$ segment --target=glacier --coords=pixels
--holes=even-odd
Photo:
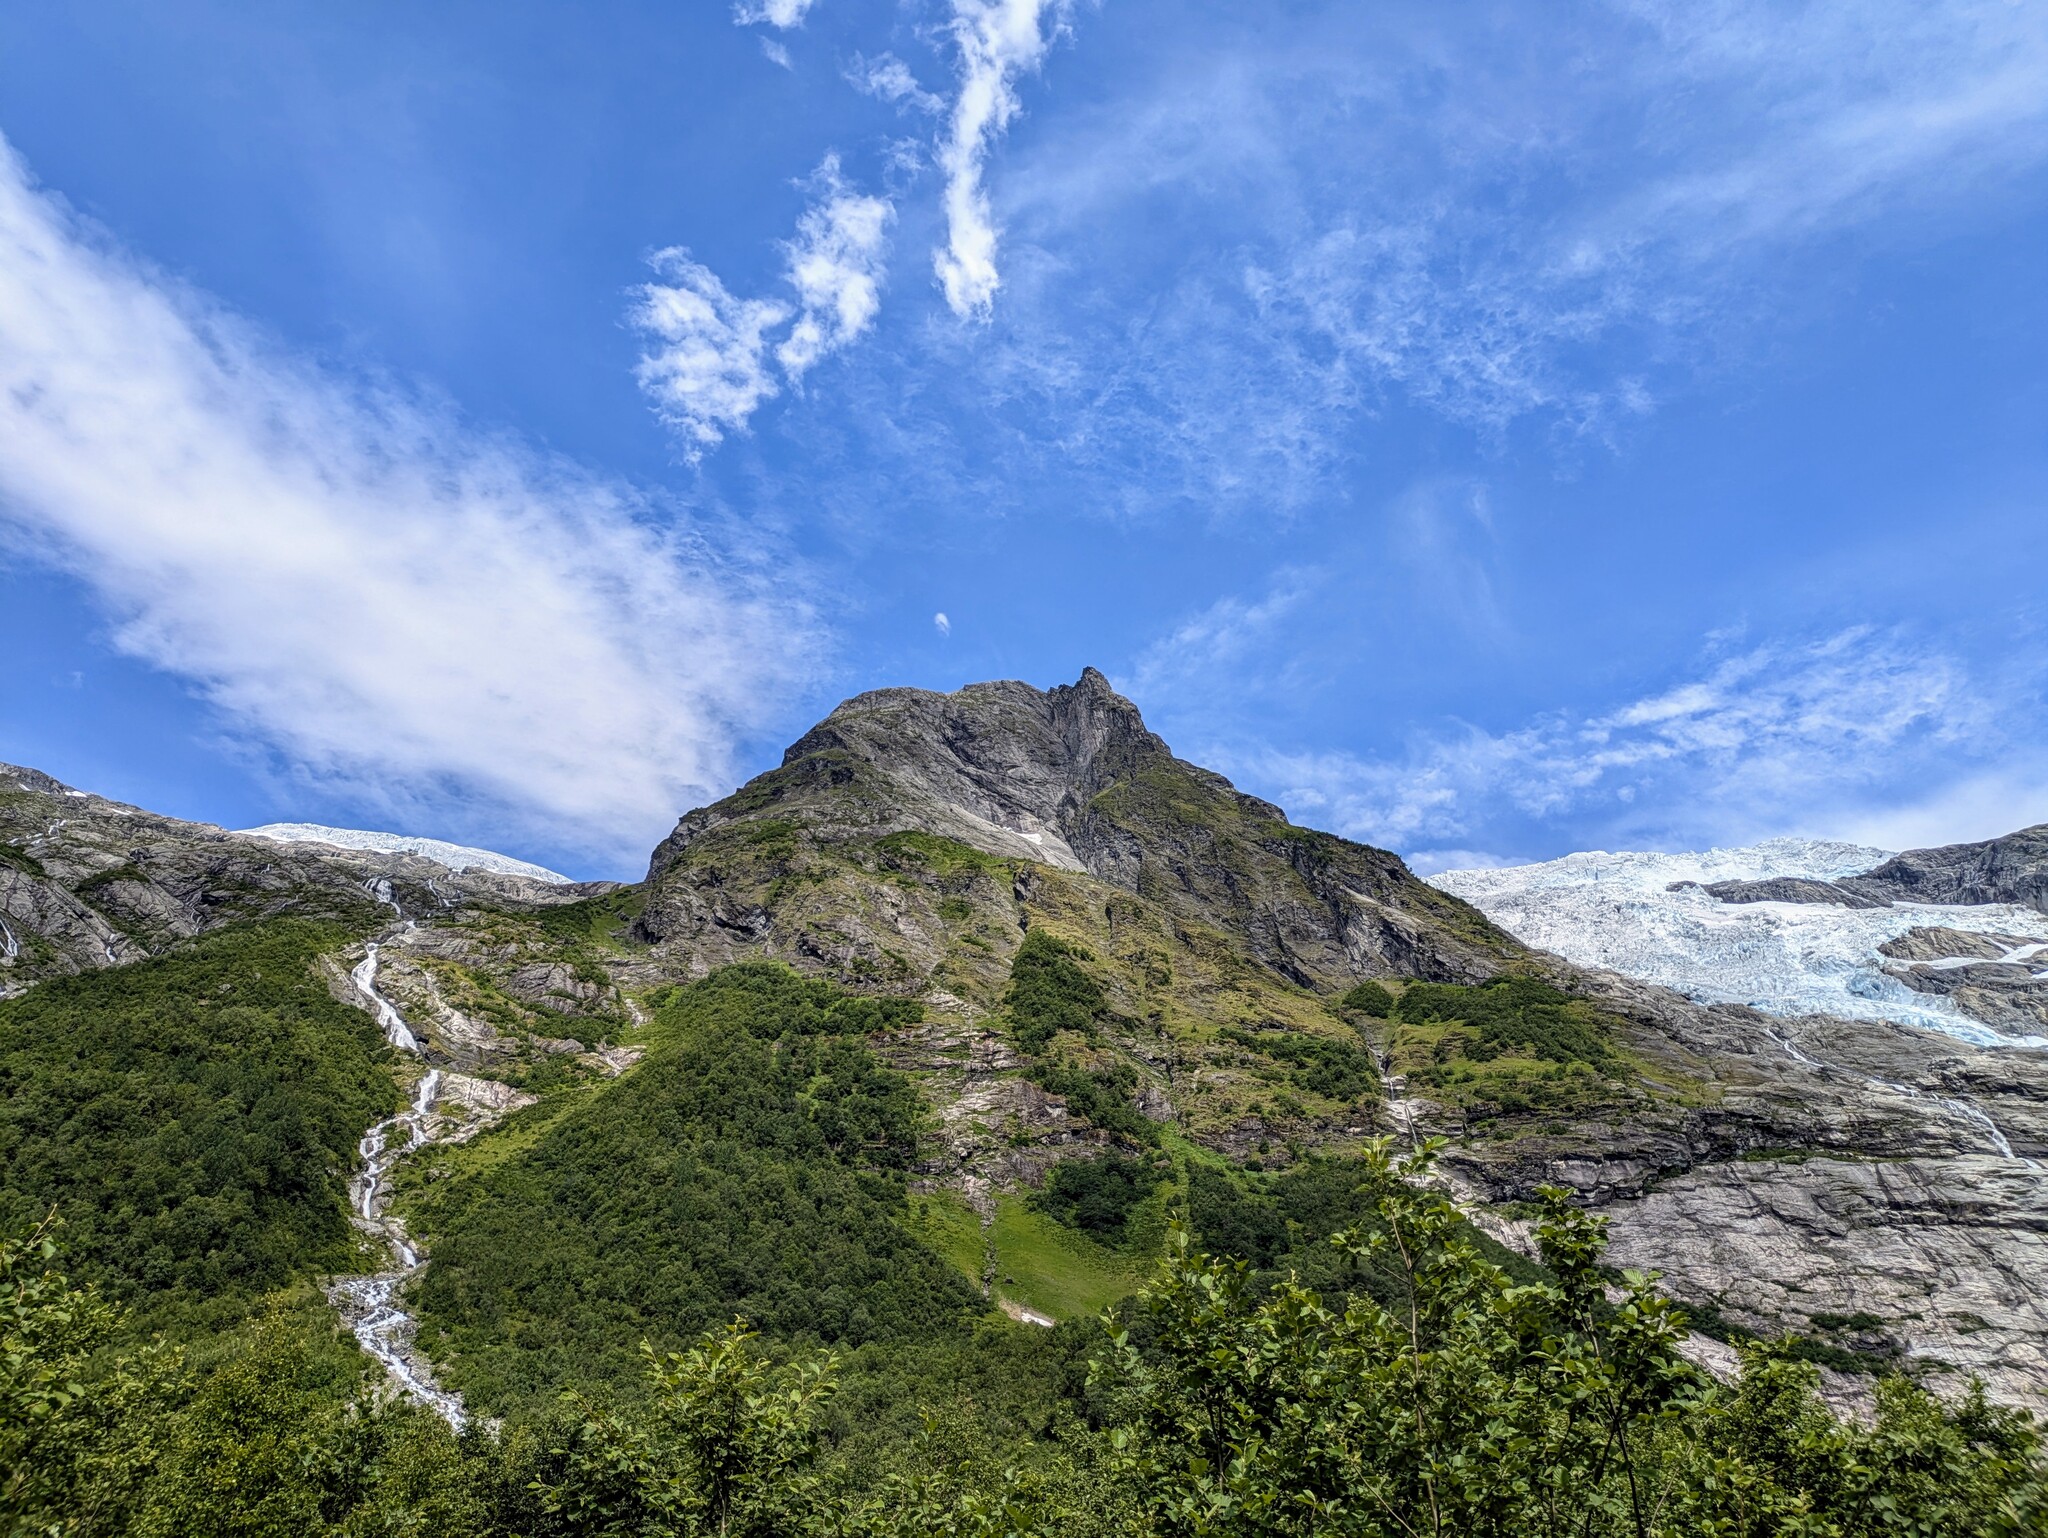
[[[490,851],[429,838],[391,833],[336,828],[304,823],[277,823],[239,830],[242,835],[282,842],[318,842],[342,848],[385,853],[409,853],[438,863],[455,872],[474,869],[561,885],[571,884],[574,879],[535,864]]]
[[[1672,988],[1699,1002],[1744,1004],[1780,1016],[1822,1013],[1850,1019],[1883,1020],[1936,1030],[1981,1046],[2045,1046],[2048,1037],[2007,1035],[1981,1022],[1940,996],[1918,993],[1887,974],[1877,947],[1918,927],[1937,926],[2048,943],[2048,916],[2018,906],[1903,904],[1871,910],[1785,902],[1726,904],[1697,887],[1672,889],[1673,884],[1797,877],[1830,880],[1863,872],[1891,857],[1893,851],[1822,840],[1783,837],[1749,847],[1678,853],[1592,851],[1522,866],[1444,871],[1427,879],[1473,905],[1521,941],[1570,960]]]

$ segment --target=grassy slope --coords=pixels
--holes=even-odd
[[[347,928],[298,920],[277,920],[223,930],[154,961],[45,983],[0,1007],[0,1225],[17,1229],[54,1208],[64,1220],[63,1242],[75,1268],[139,1309],[143,1322],[177,1330],[232,1317],[256,1295],[317,1273],[351,1268],[356,1247],[346,1220],[345,1181],[363,1127],[397,1107],[386,1048],[366,1015],[330,998],[315,959],[353,937]]]

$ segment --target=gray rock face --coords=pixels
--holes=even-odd
[[[1889,901],[1857,892],[1840,883],[1801,877],[1779,877],[1762,880],[1734,880],[1709,883],[1702,889],[1725,903],[1780,902],[1816,903],[1855,908],[1875,908],[1887,906]]]
[[[418,855],[281,843],[160,816],[71,788],[38,771],[0,764],[0,996],[49,977],[125,964],[234,921],[292,913],[312,917],[356,917],[376,910],[425,916],[468,902],[561,903],[611,886],[564,886],[477,870],[459,873]]]
[[[1843,884],[1863,894],[1888,901],[1953,904],[2012,903],[2048,913],[2048,824],[2039,824],[1993,840],[1906,852]]]
[[[1984,1154],[1951,1157],[1880,1160],[1823,1156],[1703,1165],[1671,1177],[1612,1216],[1609,1260],[1616,1265],[1653,1267],[1702,1291],[1725,1312],[1761,1332],[1837,1340],[1850,1318],[1861,1316],[1847,1345],[1893,1350],[1943,1388],[1959,1388],[1974,1374],[2005,1400],[2039,1403],[2048,1380],[2048,1300],[2039,1283],[2048,1272],[2048,1170]]]
[[[1900,902],[1951,905],[2015,904],[2048,913],[2048,824],[2041,824],[1993,840],[1905,852],[1861,874],[1828,881],[1792,877],[1750,881],[1727,881],[1708,884],[1704,890],[1731,904],[1775,901],[1835,904],[1855,908],[1884,907]]]
[[[995,857],[1080,873],[1162,906],[1184,923],[1224,930],[1247,941],[1261,962],[1300,986],[1327,987],[1365,975],[1471,980],[1495,971],[1505,939],[1463,904],[1418,881],[1394,855],[1294,826],[1271,804],[1237,791],[1221,776],[1177,758],[1098,672],[1088,668],[1076,684],[1042,691],[1018,682],[981,683],[950,694],[891,688],[851,698],[786,751],[783,764],[718,804],[689,813],[652,856],[642,934],[708,964],[762,953],[843,966],[850,980],[892,969],[908,986],[930,970],[942,953],[943,929],[898,891],[867,884],[835,890],[831,921],[808,922],[788,885],[765,884],[781,901],[753,901],[720,850],[742,828],[765,849],[784,825],[795,854],[872,844],[900,832],[938,835]]]

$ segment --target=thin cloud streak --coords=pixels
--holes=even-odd
[[[33,183],[21,159],[0,142],[0,509],[18,552],[78,575],[108,609],[118,649],[189,681],[243,740],[283,760],[290,774],[396,818],[428,815],[474,829],[489,817],[553,846],[618,860],[640,854],[678,812],[730,784],[737,738],[759,727],[766,704],[804,682],[818,634],[806,609],[749,577],[629,489],[475,431],[406,395],[317,372],[289,358],[216,307],[112,249]]]
[[[785,30],[800,26],[815,0],[743,0],[733,7],[735,25],[767,24]]]
[[[1617,847],[1697,847],[1791,833],[1868,837],[1874,830],[1904,827],[1980,826],[1990,811],[1985,794],[1958,789],[1910,792],[1915,776],[1949,787],[1991,783],[2010,791],[2014,776],[1984,763],[2016,752],[1996,728],[2011,683],[1987,683],[1950,656],[1867,626],[1814,640],[1770,644],[1722,655],[1697,677],[1591,716],[1560,712],[1499,734],[1467,724],[1416,739],[1398,758],[1269,751],[1225,755],[1228,767],[1303,815],[1353,837],[1416,854],[1437,869],[1445,846],[1456,846],[1465,863],[1481,863],[1487,841],[1518,841],[1566,817],[1603,826]],[[2024,821],[2026,806],[2014,800],[2004,815]]]
[[[1625,438],[1633,424],[1720,371],[1748,363],[1791,323],[1839,302],[1858,250],[1908,244],[1984,222],[2006,183],[2048,164],[2048,11],[1996,0],[1787,8],[1732,0],[1704,7],[1617,4],[1463,30],[1420,7],[1306,9],[1288,29],[1246,25],[1233,38],[1133,66],[1115,93],[1067,106],[1010,162],[995,206],[1017,282],[984,372],[991,388],[1031,394],[1063,456],[1147,464],[1145,500],[1161,510],[1286,509],[1328,499],[1359,460],[1359,422],[1413,405],[1472,431],[1492,450],[1513,430],[1542,432],[1560,458]]]

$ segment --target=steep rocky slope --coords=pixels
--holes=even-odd
[[[2048,925],[2007,886],[1967,889],[1999,900],[1987,906],[1896,906],[1862,889],[1860,871],[1945,863],[1796,839],[1690,855],[1586,854],[1532,867],[1448,873],[1436,878],[1521,935],[1588,963],[1684,990],[1701,1008],[1635,983],[1645,1007],[1662,1007],[1662,1033],[1708,1066],[1719,1095],[1688,1127],[1685,1148],[1658,1147],[1644,1121],[1622,1130],[1570,1180],[1585,1190],[1608,1178],[1617,1260],[1667,1270],[1675,1290],[1743,1322],[1982,1373],[2004,1394],[2041,1403],[2047,1318],[2034,1279],[2047,1256],[2048,1190],[2037,1162],[2048,1145],[2048,1068],[2029,994],[2041,988],[2025,962],[2048,942]],[[1643,1166],[1616,1166],[1634,1148]]]
[[[1849,872],[1834,878],[1788,882],[1772,878],[1724,881],[1708,888],[1714,895],[1727,902],[1789,901],[1834,904],[1850,907],[1881,907],[1900,903],[1975,906],[2001,904],[2022,906],[2048,914],[2048,824],[2041,824],[1990,840],[1912,851],[1894,855],[1859,872]]]
[[[1532,949],[1412,876],[1395,857],[1290,825],[1277,809],[1178,759],[1094,672],[1069,688],[982,684],[948,695],[893,689],[851,699],[789,750],[781,767],[683,820],[651,861],[639,931],[665,969],[694,974],[739,957],[769,956],[858,987],[922,997],[927,1020],[884,1049],[921,1072],[945,1136],[927,1174],[977,1191],[1023,1180],[1116,1136],[1053,1090],[1048,1057],[1073,1061],[1197,1145],[1267,1163],[1385,1131],[1451,1137],[1447,1169],[1512,1232],[1514,1205],[1551,1180],[1572,1186],[1611,1212],[1620,1255],[1667,1270],[1673,1290],[1747,1328],[1836,1340],[1839,1318],[1859,1320],[1858,1344],[1989,1372],[2003,1392],[2029,1396],[2045,1323],[2022,1279],[2037,1263],[2043,1205],[2028,1159],[2048,1149],[2048,1064],[2034,1051],[1980,1051],[1943,1034],[1815,1016],[1791,1022],[1733,1003],[1716,1006]],[[1359,982],[1475,984],[1519,974],[1558,990],[1599,1048],[1585,1060],[1471,1043],[1468,1030],[1348,1001]],[[1095,1027],[1033,1048],[1016,1030],[1010,976],[1023,936],[1036,929],[1073,946],[1108,1003]],[[1365,1041],[1382,1083],[1364,1095],[1319,1095],[1291,1051],[1301,1039]],[[1832,874],[1869,868],[1883,851],[1839,851]]]
[[[132,962],[231,923],[286,914],[319,918],[353,914],[369,904],[417,917],[480,902],[521,906],[573,900],[607,888],[576,888],[474,868],[457,872],[441,861],[416,854],[280,841],[168,818],[70,787],[35,770],[0,764],[0,995],[39,979]]]
[[[1536,1186],[1564,1183],[1611,1215],[1617,1261],[1664,1269],[1671,1291],[1732,1327],[1804,1336],[1845,1363],[1902,1358],[1930,1371],[1980,1370],[2007,1396],[2039,1399],[2048,1325],[2036,1297],[2048,1203],[2034,1160],[2048,1155],[2048,1060],[2038,1051],[1944,1034],[1839,1010],[1765,1014],[1744,990],[1715,1002],[1536,949],[1386,853],[1293,825],[1278,809],[1179,759],[1092,669],[1070,687],[981,684],[948,694],[889,689],[852,698],[789,748],[781,765],[679,822],[637,887],[568,887],[440,866],[410,854],[269,843],[119,807],[24,771],[0,771],[0,913],[14,938],[10,984],[131,960],[237,918],[344,912],[358,937],[325,960],[335,996],[399,1011],[427,1063],[513,1115],[478,1142],[476,1168],[496,1168],[495,1138],[548,1159],[565,1105],[601,1105],[658,1035],[672,987],[738,961],[766,960],[894,1004],[865,1046],[916,1083],[928,1116],[913,1168],[941,1242],[948,1192],[999,1226],[1015,1214],[1002,1195],[1041,1183],[1053,1165],[1121,1149],[1185,1185],[1193,1168],[1286,1167],[1380,1134],[1449,1139],[1444,1168],[1487,1227],[1510,1239]],[[1932,923],[1924,911],[1834,908],[1872,930],[1873,975],[1952,1022],[1977,969],[2004,967],[2042,921],[2015,907],[1998,923]],[[1882,851],[1837,851],[1823,864],[1697,872],[1697,879],[1834,880],[1885,865]],[[1723,903],[1698,890],[1670,895],[1730,915],[1785,906]],[[1622,904],[1616,930],[1655,937],[1647,909]]]

